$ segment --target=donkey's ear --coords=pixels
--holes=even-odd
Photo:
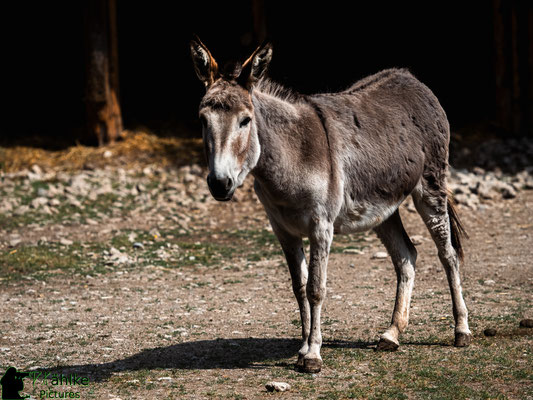
[[[196,34],[190,43],[191,54],[195,70],[198,77],[205,85],[207,87],[211,85],[215,80],[218,74],[218,65],[205,45],[199,39]]]
[[[243,63],[242,70],[238,81],[245,87],[250,90],[257,81],[263,77],[271,61],[273,52],[271,43],[267,42],[257,48],[251,56]]]

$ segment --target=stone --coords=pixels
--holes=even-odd
[[[505,199],[511,199],[516,197],[517,195],[516,189],[510,185],[509,185],[501,190],[502,196]]]
[[[282,392],[289,391],[291,388],[290,384],[284,382],[280,382],[273,381],[269,382],[265,385],[267,391],[272,392],[276,391],[277,392]]]
[[[39,166],[40,165],[35,164],[33,166],[32,164],[31,170],[34,174],[38,175],[42,175],[43,171],[42,170]]]
[[[364,252],[362,250],[353,248],[345,248],[347,249],[343,249],[343,253],[352,254],[363,254]]]
[[[31,207],[35,209],[37,209],[47,204],[48,203],[48,199],[45,197],[35,197],[31,202]]]
[[[493,187],[489,182],[485,181],[480,181],[482,182],[478,182],[476,189],[477,194],[482,198],[492,200],[496,198],[497,194],[495,190],[493,190]]]
[[[69,246],[73,244],[73,241],[69,239],[63,238],[62,237],[59,241],[60,244],[67,246]]]
[[[183,180],[184,183],[192,183],[196,181],[198,179],[197,176],[193,175],[189,173],[188,173],[184,175]]]
[[[22,205],[18,207],[14,212],[15,215],[23,215],[29,211],[30,209],[30,207],[26,205]]]
[[[40,197],[47,197],[48,195],[48,190],[42,187],[39,187],[37,190],[37,195]]]
[[[387,252],[379,251],[375,253],[371,256],[371,259],[384,259],[388,258],[388,254]]]
[[[411,240],[414,245],[419,245],[423,243],[426,239],[421,235],[415,235],[410,237]]]
[[[113,247],[111,247],[111,249],[107,253],[108,265],[111,264],[111,265],[115,264],[126,264],[132,262],[132,261],[128,255],[123,253],[119,250]]]

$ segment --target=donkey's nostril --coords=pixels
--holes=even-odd
[[[230,190],[232,188],[233,184],[233,180],[231,178],[227,178],[227,181],[225,186],[226,190]]]

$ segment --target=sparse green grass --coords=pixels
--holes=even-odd
[[[63,273],[90,274],[102,274],[116,269],[105,257],[103,253],[113,246],[136,261],[131,265],[125,264],[120,267],[133,268],[154,264],[166,268],[183,268],[198,265],[217,268],[222,265],[230,265],[234,261],[244,258],[252,262],[282,256],[279,244],[273,234],[265,230],[244,230],[229,232],[222,232],[223,240],[215,242],[209,239],[211,232],[201,231],[190,234],[180,234],[172,230],[160,232],[160,236],[156,237],[145,230],[122,230],[114,233],[110,243],[96,242],[74,243],[68,247],[55,242],[44,243],[35,245],[20,245],[16,247],[0,250],[0,278],[5,281],[30,276],[39,279],[45,279],[49,276]],[[131,236],[135,242],[143,243],[143,248],[133,249]],[[227,284],[239,284],[242,280],[234,279],[223,282]],[[164,252],[169,257],[161,257],[159,252]],[[194,283],[199,286],[206,282]]]

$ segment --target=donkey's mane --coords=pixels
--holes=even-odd
[[[296,103],[302,101],[302,95],[292,90],[285,87],[278,83],[273,81],[268,78],[262,78],[256,83],[255,89],[262,93],[290,103]]]

